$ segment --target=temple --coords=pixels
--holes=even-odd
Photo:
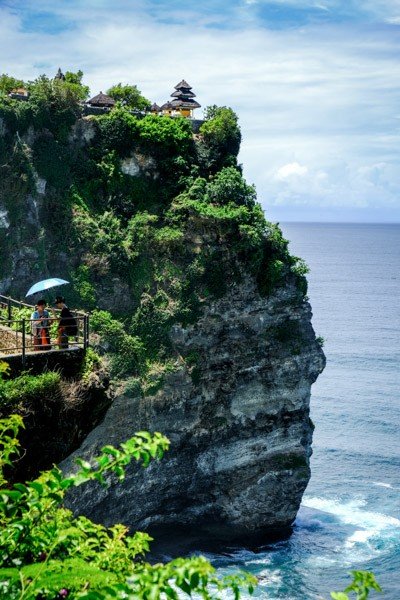
[[[161,108],[162,113],[168,115],[180,115],[186,117],[193,117],[193,111],[201,106],[197,101],[193,99],[197,95],[192,91],[192,87],[184,80],[183,80],[175,86],[175,90],[170,96],[174,99],[165,103]]]

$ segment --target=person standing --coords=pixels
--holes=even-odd
[[[44,299],[40,299],[37,303],[35,311],[32,313],[31,318],[34,349],[34,351],[49,350],[51,349],[49,330],[50,322],[50,315],[46,308],[46,302]]]
[[[68,348],[69,344],[68,336],[77,335],[77,325],[76,320],[70,310],[65,303],[65,298],[61,296],[57,296],[55,300],[55,304],[57,308],[61,311],[60,317],[58,325],[58,344],[60,349]]]

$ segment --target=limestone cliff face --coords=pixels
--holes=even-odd
[[[171,333],[176,350],[186,356],[190,351],[197,360],[191,374],[185,368],[171,375],[162,390],[152,397],[136,398],[120,395],[109,410],[102,424],[92,431],[75,454],[90,460],[105,443],[118,444],[139,430],[161,431],[171,440],[171,449],[160,463],[151,464],[147,469],[130,466],[125,482],[102,490],[90,485],[71,496],[69,501],[74,510],[105,523],[123,522],[135,529],[154,530],[164,526],[183,526],[211,530],[230,539],[254,535],[267,536],[287,530],[294,520],[310,476],[309,462],[313,427],[309,417],[310,387],[325,366],[325,358],[312,330],[310,304],[300,299],[295,285],[290,282],[268,298],[261,298],[250,279],[231,288],[225,296],[208,304],[197,324],[186,329],[176,326]],[[61,466],[71,471],[74,454]]]

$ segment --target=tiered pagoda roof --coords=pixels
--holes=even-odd
[[[184,96],[188,98],[192,98],[196,96],[197,95],[192,92],[192,87],[184,80],[183,80],[174,87],[176,91],[171,94],[172,98],[173,97],[181,98],[183,96]]]
[[[201,106],[197,101],[192,99],[197,95],[192,91],[192,87],[184,80],[183,80],[174,87],[175,91],[170,96],[174,99],[168,102],[161,107],[164,110],[172,108],[173,109],[188,109],[192,110]]]

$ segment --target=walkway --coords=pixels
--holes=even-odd
[[[48,350],[39,352],[35,351],[33,342],[31,314],[35,310],[35,306],[16,300],[6,296],[0,295],[0,357],[21,356],[24,364],[26,355],[33,354],[44,354],[49,352]],[[78,326],[78,332],[76,336],[69,338],[69,350],[85,350],[89,342],[89,315],[78,311],[72,311]],[[55,317],[50,327],[50,342],[51,352],[63,352],[66,348],[60,349],[57,340],[57,310],[54,310]]]

